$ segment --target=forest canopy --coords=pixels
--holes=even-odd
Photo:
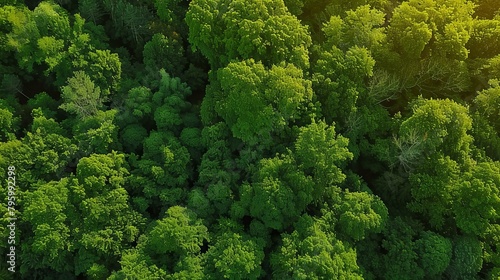
[[[0,279],[91,279],[95,280],[154,279],[388,279],[405,280],[434,279],[500,279],[500,1],[486,0],[83,0],[5,0],[0,3],[0,249]]]

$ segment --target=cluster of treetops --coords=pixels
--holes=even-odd
[[[16,167],[16,273],[7,270],[8,262],[0,262],[0,279],[187,279],[348,279],[500,279],[500,0],[129,0],[29,1],[3,0],[0,5],[0,181],[0,255],[8,254],[7,168]]]

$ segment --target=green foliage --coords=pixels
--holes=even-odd
[[[428,220],[431,226],[440,229],[444,224],[446,219],[450,217],[453,198],[452,194],[456,189],[458,171],[458,167],[457,163],[447,157],[445,158],[439,158],[433,157],[431,161],[427,161],[428,167],[426,172],[411,174],[409,179],[413,201],[408,205],[410,210],[423,214]]]
[[[156,70],[165,69],[166,72],[176,77],[180,77],[186,64],[186,60],[184,56],[184,50],[182,46],[182,43],[175,39],[167,37],[162,34],[154,34],[151,40],[145,44],[143,53],[144,59],[144,64],[148,67],[150,67]]]
[[[82,17],[89,21],[93,22],[95,24],[101,21],[101,20],[104,15],[104,14],[101,3],[98,2],[100,1],[90,0],[83,0],[78,2],[78,10]]]
[[[405,139],[410,138],[414,132],[418,140],[422,142],[420,148],[425,155],[429,155],[439,151],[444,154],[459,162],[463,162],[467,159],[472,139],[468,132],[472,127],[472,121],[468,113],[468,108],[449,100],[425,100],[421,98],[412,103],[413,114],[401,124],[400,133]]]
[[[19,67],[32,74],[38,65],[43,65],[45,77],[55,73],[57,86],[62,86],[74,71],[87,71],[93,80],[105,91],[109,88],[117,87],[121,72],[121,64],[117,55],[112,53],[108,50],[96,50],[92,43],[99,42],[85,32],[83,27],[85,22],[78,14],[71,20],[66,11],[56,4],[42,1],[32,12],[20,9],[12,9],[8,11],[11,23],[15,25],[9,35],[8,47],[17,52],[17,59]]]
[[[13,138],[13,133],[17,130],[19,121],[19,117],[15,117],[15,109],[6,102],[0,98],[0,114],[1,118],[0,125],[0,129],[2,140],[9,140]]]
[[[264,252],[260,241],[252,238],[244,234],[233,232],[229,229],[218,236],[217,236],[204,257],[207,264],[208,279],[259,279],[263,272],[261,264],[264,258]]]
[[[255,180],[255,184],[241,186],[240,193],[242,204],[249,207],[249,211],[251,216],[258,218],[268,227],[273,229],[282,230],[291,224],[305,209],[314,199],[313,194],[315,186],[312,178],[304,175],[296,166],[294,159],[290,155],[267,159],[263,159],[260,163],[260,167]]]
[[[482,116],[486,118],[489,122],[496,130],[496,131],[500,131],[500,122],[497,117],[500,113],[500,80],[490,80],[490,88],[484,90],[478,93],[474,100],[476,106],[475,110]]]
[[[470,236],[458,236],[453,242],[453,255],[450,266],[448,267],[447,274],[450,279],[454,279],[473,278],[476,274],[481,268],[482,264],[482,260],[481,256],[482,252],[482,243],[474,237]]]
[[[181,6],[181,0],[154,0],[154,4],[157,10],[157,13],[161,20],[162,20],[169,24],[178,24],[180,20],[181,21],[183,16]]]
[[[315,200],[319,199],[324,195],[323,191],[329,187],[341,183],[346,177],[342,172],[341,168],[345,166],[345,162],[352,159],[352,154],[347,150],[348,139],[340,135],[336,135],[334,126],[327,125],[324,121],[317,122],[319,123],[314,122],[309,125],[301,127],[299,134],[295,143],[295,158],[297,159],[299,166],[308,176],[312,176],[317,185],[316,189],[313,193]]]
[[[159,91],[153,94],[152,101],[157,107],[154,113],[154,119],[158,129],[168,131],[174,130],[181,125],[183,121],[181,115],[183,113],[188,109],[189,103],[184,99],[191,94],[190,88],[186,84],[181,82],[179,78],[172,77],[163,70],[160,71],[161,77]]]
[[[301,14],[302,14],[302,9],[304,5],[304,1],[302,0],[284,0],[283,2],[291,14],[298,16]]]
[[[424,270],[418,265],[417,244],[413,241],[417,233],[415,231],[411,226],[400,218],[398,217],[389,223],[386,229],[382,243],[382,247],[388,252],[382,256],[384,268],[380,277],[388,279],[424,279]]]
[[[121,270],[112,274],[111,279],[124,279],[144,277],[149,277],[149,279],[204,279],[201,259],[199,256],[200,248],[204,241],[209,240],[207,228],[203,225],[194,212],[186,208],[178,206],[174,206],[169,208],[165,213],[165,217],[152,223],[147,233],[143,234],[140,238],[136,249],[126,251],[122,256],[121,262]]]
[[[289,13],[281,0],[252,1],[198,0],[192,2],[186,16],[186,21],[189,27],[189,40],[193,47],[197,48],[207,58],[214,69],[226,66],[232,59],[243,60],[253,58],[258,61],[265,61],[267,66],[283,62],[292,63],[301,68],[309,66],[307,49],[311,44],[311,39],[305,27],[293,16]]]
[[[357,7],[355,10],[347,11],[344,19],[339,16],[333,16],[324,24],[323,29],[325,36],[325,46],[330,47],[335,46],[343,50],[346,50],[354,46],[363,47],[371,51],[377,52],[382,47],[381,44],[385,41],[386,35],[382,26],[384,22],[384,13],[372,8],[368,5],[366,5]]]
[[[168,253],[174,253],[179,255],[192,254],[199,252],[204,240],[209,240],[207,229],[191,210],[179,206],[175,206],[168,209],[164,218],[158,221],[153,228],[148,234],[147,241],[144,245],[146,250],[152,255],[160,255]]]
[[[45,92],[42,92],[37,94],[34,98],[30,99],[29,99],[27,104],[28,106],[31,110],[35,109],[39,109],[42,110],[43,115],[48,116],[46,117],[52,118],[56,117],[58,107],[60,104],[60,102],[55,100],[49,95]]]
[[[379,198],[364,192],[349,192],[347,191],[342,199],[343,201],[339,208],[340,215],[338,227],[340,232],[345,232],[347,235],[355,240],[362,240],[369,232],[379,232],[383,229],[388,218],[388,213],[387,209],[383,203]]]
[[[118,112],[114,109],[103,112],[104,111],[98,111],[96,115],[85,118],[73,126],[73,131],[74,139],[77,141],[80,153],[87,156],[93,153],[105,154],[121,148],[118,141],[118,128],[115,123],[115,117]]]
[[[445,271],[449,264],[452,256],[452,244],[451,240],[430,231],[426,231],[421,234],[421,238],[417,240],[415,245],[417,246],[420,258],[421,266],[422,268],[429,277],[435,277],[440,276]]]
[[[36,191],[27,194],[24,204],[24,219],[32,226],[33,235],[23,245],[23,253],[28,260],[39,260],[32,263],[28,262],[24,262],[20,269],[24,273],[28,273],[29,269],[34,269],[48,267],[60,273],[73,270],[70,264],[73,259],[71,253],[73,245],[70,236],[69,217],[65,214],[75,210],[69,202],[68,179],[64,179],[58,182],[52,182],[39,186]]]
[[[141,3],[132,3],[128,1],[119,0],[117,1],[112,0],[108,1],[103,1],[104,8],[109,14],[112,20],[111,25],[113,32],[107,32],[115,36],[120,38],[129,45],[133,46],[135,48],[142,47],[145,42],[149,40],[151,35],[148,27],[151,20],[152,15],[149,9],[145,5],[141,5]],[[141,50],[137,50],[139,54]]]
[[[322,111],[328,123],[337,122],[344,126],[348,118],[355,112],[358,99],[365,90],[364,79],[373,75],[373,69],[375,62],[368,51],[364,48],[356,46],[350,48],[345,52],[334,46],[323,50],[319,53],[317,61],[313,68],[313,86],[315,91],[322,106]]]
[[[35,109],[32,114],[33,118],[33,123],[31,128],[21,140],[12,140],[4,143],[0,143],[1,164],[6,168],[11,165],[16,166],[23,175],[17,180],[23,188],[32,188],[31,185],[40,180],[48,182],[54,179],[58,180],[64,176],[66,166],[73,160],[76,153],[77,148],[67,136],[66,132],[61,127],[54,119],[49,119],[42,113],[40,109]],[[18,156],[21,152],[22,156]]]
[[[137,250],[130,250],[124,252],[121,258],[120,265],[121,263],[121,270],[112,274],[108,279],[111,280],[136,279],[144,278],[149,279],[166,279],[167,274],[164,270],[154,265],[150,264],[151,259],[146,256],[142,254]]]
[[[379,53],[384,68],[388,69],[399,76],[403,87],[428,96],[445,96],[456,95],[456,93],[471,90],[470,74],[466,61],[470,52],[466,47],[473,29],[473,21],[472,16],[474,5],[469,1],[448,0],[438,1],[433,0],[422,2],[412,0],[403,2],[394,9],[392,17],[387,28],[387,48]]]
[[[138,124],[133,124],[125,127],[122,132],[121,135],[122,142],[124,146],[124,148],[128,151],[134,152],[135,151],[142,146],[140,142],[148,136],[147,130],[145,128]]]
[[[271,264],[273,271],[273,279],[363,279],[356,261],[356,252],[346,244],[339,240],[324,233],[310,216],[304,215],[300,219],[295,226],[295,230],[290,234],[282,234],[282,245],[271,256]]]
[[[293,65],[275,66],[268,70],[259,62],[250,60],[236,63],[231,63],[225,68],[219,70],[218,75],[223,95],[217,98],[215,110],[225,121],[231,129],[234,136],[251,145],[259,143],[265,146],[270,144],[272,135],[281,133],[287,125],[304,116],[305,112],[312,101],[312,94],[311,83],[303,78],[302,71]]]
[[[449,0],[439,1],[427,1],[420,3],[417,1],[411,0],[403,3],[395,9],[388,30],[388,39],[393,45],[395,50],[399,50],[404,57],[410,59],[420,58],[421,57],[425,47],[429,46],[433,50],[426,55],[436,55],[453,59],[467,59],[468,51],[465,46],[469,39],[472,26],[472,21],[473,3],[466,1]]]
[[[139,121],[144,120],[142,119],[149,115],[153,112],[152,103],[151,105],[152,94],[150,89],[146,87],[134,87],[128,92],[128,96],[125,100],[125,105],[130,112],[131,116],[128,117],[132,119],[132,122]]]
[[[86,73],[78,70],[72,78],[68,78],[68,85],[62,88],[62,96],[64,101],[60,108],[68,112],[76,114],[79,118],[83,118],[95,115],[103,107],[104,96],[101,95],[101,90],[98,86],[96,87],[94,83]]]
[[[477,165],[470,173],[466,173],[463,179],[464,180],[457,193],[457,197],[454,201],[454,208],[455,218],[457,225],[464,233],[482,236],[489,226],[499,221],[500,215],[497,210],[500,206],[500,166],[498,162],[485,162]]]
[[[500,13],[498,0],[182,0],[26,1],[4,0],[0,6],[0,170],[0,239],[10,240],[13,213],[16,217],[15,244],[0,243],[0,254],[8,257],[15,245],[16,273],[9,272],[10,262],[0,262],[0,279],[281,279],[497,279],[500,275]]]
[[[498,16],[491,19],[477,19],[473,21],[473,29],[470,40],[469,40],[467,45],[470,52],[470,57],[475,58],[481,57],[484,58],[490,58],[496,56],[499,52],[498,45],[494,43],[498,40],[500,35],[500,31],[498,28],[499,21]]]

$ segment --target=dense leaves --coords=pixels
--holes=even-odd
[[[495,0],[186,0],[24,1],[9,0],[0,2],[0,239],[0,254],[6,257],[0,264],[0,279],[185,279],[416,279],[496,279],[500,278],[500,7]]]

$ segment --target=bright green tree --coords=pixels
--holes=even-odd
[[[217,98],[215,110],[225,121],[231,129],[234,136],[251,145],[259,144],[265,146],[270,146],[273,134],[279,134],[290,124],[304,116],[311,105],[313,96],[310,82],[303,78],[302,71],[293,65],[274,66],[267,71],[263,64],[252,59],[247,61],[231,63],[226,67],[218,71],[218,77],[222,91]]]
[[[352,159],[352,153],[347,149],[348,139],[336,133],[334,125],[328,125],[322,121],[318,121],[310,124],[299,129],[299,134],[295,143],[295,147],[294,156],[300,169],[307,176],[311,176],[316,185],[312,194],[315,201],[321,200],[324,193],[329,187],[337,185],[344,181],[346,177],[342,171],[347,161]]]
[[[286,233],[282,234],[282,243],[278,249],[271,254],[271,263],[273,279],[363,279],[361,272],[356,262],[356,252],[348,244],[343,242],[332,236],[327,235],[320,228],[314,218],[304,214],[295,225],[295,230],[290,234]]]
[[[252,58],[258,61],[262,61],[267,66],[284,62],[292,63],[301,68],[305,68],[309,65],[307,48],[312,44],[306,27],[301,24],[299,20],[290,14],[281,0],[252,1],[198,0],[192,2],[186,16],[186,21],[189,27],[189,40],[193,47],[200,50],[203,55],[207,57],[214,70],[225,66],[234,59],[243,60]]]
[[[500,223],[500,214],[497,210],[500,206],[500,166],[499,162],[483,162],[475,166],[471,172],[463,175],[463,181],[459,187],[453,205],[454,215],[457,225],[464,233],[473,235],[482,236],[491,225]]]
[[[172,206],[166,212],[164,217],[152,223],[149,230],[140,237],[136,248],[125,252],[122,256],[121,261],[121,270],[112,274],[111,279],[121,279],[150,277],[152,279],[205,279],[200,255],[201,245],[210,239],[207,228],[202,224],[202,220],[198,218],[194,212],[186,208],[179,206]]]
[[[372,232],[377,233],[381,232],[385,225],[388,219],[388,212],[386,207],[382,201],[377,197],[366,192],[352,192],[346,191],[343,197],[342,202],[339,208],[340,216],[338,222],[338,231],[343,232],[356,241],[363,239],[367,235]]]
[[[232,221],[223,219],[219,221],[220,226],[213,241],[204,257],[206,265],[207,279],[258,279],[262,276],[263,272],[261,265],[264,258],[263,244],[262,240],[250,236],[241,232],[241,228]]]
[[[103,101],[105,101],[105,96],[101,93],[101,89],[97,86],[94,83],[86,73],[81,71],[75,72],[73,77],[68,79],[68,85],[62,88],[62,97],[64,101],[60,106],[60,108],[68,112],[76,114],[79,118],[83,118],[95,115],[103,106]]]
[[[71,272],[73,268],[71,264],[75,260],[72,254],[74,244],[71,236],[70,217],[67,215],[75,211],[74,206],[71,204],[68,186],[71,182],[67,177],[58,182],[55,181],[39,186],[36,191],[27,194],[24,203],[24,221],[31,226],[32,233],[28,239],[22,244],[24,259],[21,266],[21,272],[25,274],[32,269],[50,268],[59,273]]]

